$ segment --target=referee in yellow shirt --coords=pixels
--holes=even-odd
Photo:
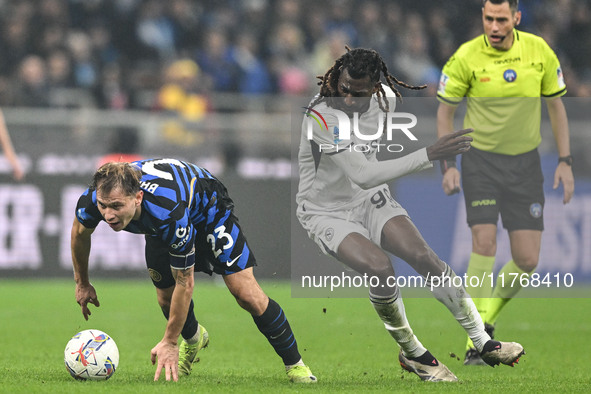
[[[468,221],[472,236],[472,250],[467,275],[480,278],[492,272],[495,259],[498,214],[509,235],[512,259],[500,269],[505,278],[513,278],[512,274],[531,274],[538,264],[543,226],[543,178],[537,146],[540,142],[541,97],[545,98],[559,155],[558,165],[554,177],[554,189],[562,182],[564,190],[563,203],[569,203],[574,191],[574,183],[567,116],[561,96],[567,93],[560,64],[554,52],[542,38],[515,29],[521,18],[517,0],[483,0],[482,14],[484,34],[462,45],[443,67],[438,90],[439,107],[437,114],[438,137],[452,132],[454,115],[457,105],[467,96],[467,111],[464,121],[464,128],[474,128],[472,149],[462,157],[462,179]],[[493,290],[491,284],[467,289],[473,298],[491,336],[499,313],[503,307],[520,289],[520,280],[515,280],[512,288],[506,279],[504,288],[498,280]],[[443,191],[449,196],[460,191],[460,174],[452,160],[442,161]],[[464,365],[484,364],[469,340]]]

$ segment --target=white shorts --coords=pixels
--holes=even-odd
[[[298,219],[308,234],[316,243],[324,253],[336,256],[339,245],[349,233],[359,233],[380,247],[382,230],[387,221],[396,216],[408,216],[407,211],[396,201],[392,198],[388,188],[385,187],[374,191],[350,209],[339,211],[328,211],[307,202],[302,203],[297,212]]]

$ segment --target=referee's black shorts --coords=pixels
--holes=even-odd
[[[543,191],[543,175],[541,169],[540,158],[537,149],[529,152],[514,156],[486,152],[472,147],[468,152],[462,155],[461,163],[462,171],[462,182],[467,213],[467,220],[470,227],[477,224],[496,224],[500,212],[503,225],[508,231],[527,229],[543,231],[543,207],[545,201]]]

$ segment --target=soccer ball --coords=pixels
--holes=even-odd
[[[114,340],[107,334],[99,330],[93,329],[88,329],[80,332],[73,336],[67,344],[64,353],[64,359],[65,365],[70,375],[76,379],[83,380],[105,380],[110,378],[114,373],[119,363],[119,354],[117,346]]]

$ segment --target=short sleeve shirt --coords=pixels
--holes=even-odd
[[[564,95],[567,91],[558,57],[542,38],[529,33],[514,30],[514,45],[507,51],[498,50],[489,45],[486,35],[482,35],[462,45],[443,67],[437,94],[440,101],[453,105],[459,104],[464,96],[468,98],[468,106],[464,124],[464,128],[473,128],[474,147],[486,151],[510,155],[517,155],[535,149],[541,141],[540,129],[541,109],[540,97],[556,97]]]

